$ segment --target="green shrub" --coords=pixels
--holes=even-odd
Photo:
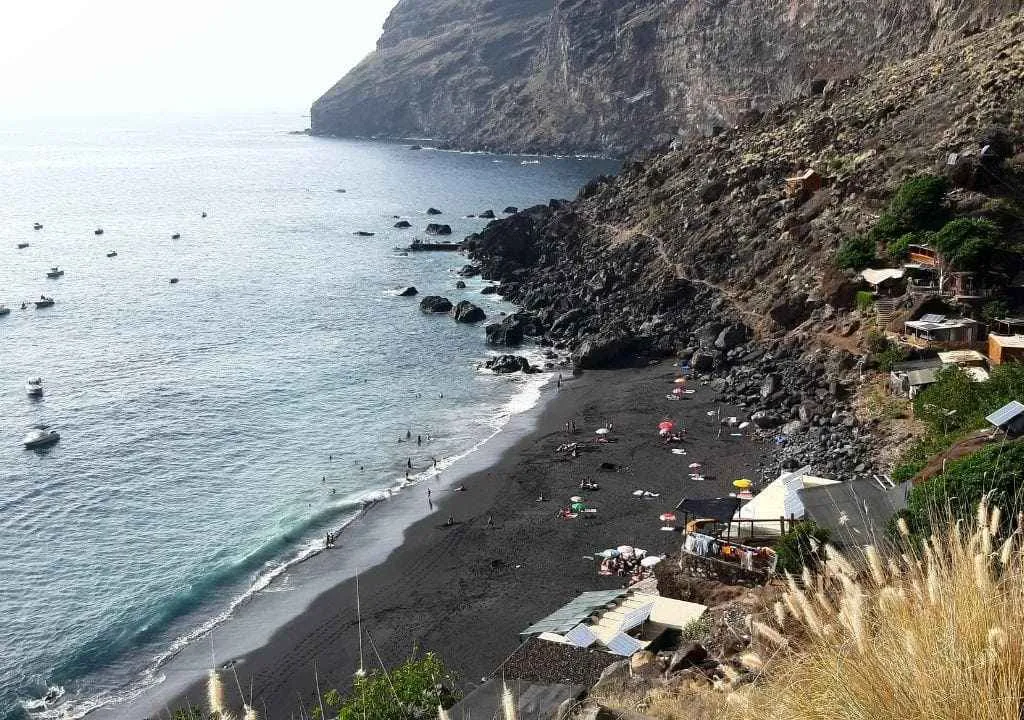
[[[858,236],[847,240],[840,246],[836,258],[836,262],[839,267],[844,269],[861,270],[867,267],[875,260],[876,252],[876,245],[875,241],[865,236]]]
[[[874,303],[874,296],[872,292],[868,291],[858,291],[855,296],[855,305],[857,309],[862,312],[870,311],[873,307]]]
[[[1000,230],[996,224],[989,220],[973,218],[958,218],[945,224],[934,236],[935,246],[949,264],[959,269],[970,270],[976,269],[986,261],[990,253],[997,248]]]
[[[909,253],[909,247],[911,244],[920,245],[932,245],[934,233],[930,231],[918,231],[906,233],[898,238],[889,242],[886,246],[886,253],[893,261],[900,262],[906,259]]]
[[[936,435],[958,434],[986,426],[985,416],[1012,400],[1024,398],[1024,364],[1010,363],[993,367],[989,381],[976,383],[962,370],[956,367],[945,368],[940,374],[937,381],[917,395],[914,401],[915,416],[927,424],[930,433]]]
[[[875,360],[880,370],[885,372],[889,372],[895,364],[905,361],[909,354],[907,349],[894,343],[889,342],[885,348],[875,356]]]
[[[812,521],[804,521],[795,524],[790,530],[781,536],[775,548],[778,558],[777,569],[799,575],[805,565],[813,571],[824,557],[821,546],[829,541],[831,534],[829,530],[819,527]]]
[[[948,180],[941,177],[925,174],[910,179],[898,189],[872,231],[872,237],[879,241],[888,241],[895,240],[909,233],[925,230],[932,230],[942,227],[948,217],[948,210],[945,204],[945,195],[949,188]]]
[[[1020,483],[1024,463],[1024,443],[997,443],[986,447],[971,455],[949,463],[944,473],[913,488],[909,494],[907,509],[900,514],[907,522],[912,533],[919,535],[928,534],[933,518],[944,517],[947,507],[956,519],[966,519],[975,516],[977,505],[987,495],[991,504],[1005,509],[1007,521],[1014,522],[1014,510],[1018,509],[1024,496],[1024,484]]]
[[[449,688],[453,685],[450,676],[437,656],[429,652],[419,659],[414,655],[404,663],[386,672],[374,670],[354,680],[351,692],[347,697],[335,691],[327,691],[322,698],[328,715],[339,720],[362,720],[367,717],[376,720],[407,720],[414,717],[435,717],[438,704],[449,707],[458,699]],[[320,709],[317,705],[310,713],[315,719],[320,717]]]
[[[1010,307],[1007,301],[1003,298],[993,298],[983,303],[981,311],[982,318],[986,323],[990,323],[994,320],[1007,317],[1010,313]]]

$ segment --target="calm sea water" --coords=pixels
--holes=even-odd
[[[394,289],[411,283],[425,293],[476,301],[492,316],[512,308],[479,293],[480,281],[455,289],[461,257],[449,254],[398,255],[393,248],[421,234],[427,206],[439,207],[459,238],[486,222],[463,215],[571,195],[588,178],[616,167],[607,161],[512,157],[408,150],[405,146],[320,139],[287,134],[305,122],[299,116],[150,117],[0,122],[0,301],[13,309],[0,323],[0,717],[20,717],[27,706],[43,717],[64,711],[30,701],[59,686],[78,708],[101,685],[108,697],[150,675],[154,664],[271,581],[288,563],[315,550],[327,530],[342,527],[364,501],[400,484],[411,457],[414,477],[439,459],[442,468],[500,428],[512,412],[536,400],[540,379],[496,377],[476,368],[487,353],[481,328],[419,313],[416,300],[394,297]],[[63,436],[55,448],[35,453],[20,446],[27,426],[50,422]],[[46,395],[39,402],[26,397],[24,380],[41,375]],[[46,294],[57,300],[53,308],[20,310],[20,304]],[[411,220],[414,230],[393,230],[394,214]],[[49,281],[45,272],[58,264],[67,274]]]

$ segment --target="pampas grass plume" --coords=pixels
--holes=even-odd
[[[508,687],[507,683],[503,683],[502,698],[502,707],[504,720],[517,720],[517,709],[515,700],[511,691]]]
[[[244,705],[244,711],[243,720],[259,720],[259,717],[256,711],[253,707],[249,705]]]
[[[224,699],[224,687],[219,674],[215,669],[211,669],[208,674],[207,691],[207,696],[210,714],[217,713],[222,720],[230,720],[231,716],[226,709]]]
[[[438,705],[438,720],[450,720],[449,715],[442,705]]]

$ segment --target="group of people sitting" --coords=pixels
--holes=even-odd
[[[653,576],[653,568],[641,566],[641,561],[646,553],[639,555],[620,556],[603,559],[600,565],[599,574],[605,576],[629,577],[628,585],[633,585],[643,580]]]

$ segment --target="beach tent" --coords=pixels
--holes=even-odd
[[[733,520],[752,520],[764,522],[740,523],[737,537],[746,537],[752,534],[759,536],[778,536],[782,533],[779,518],[787,518],[802,519],[806,513],[798,491],[806,488],[838,484],[838,481],[813,476],[809,474],[810,467],[806,466],[798,470],[784,473],[769,484],[736,512]]]
[[[662,431],[670,431],[676,426],[673,422],[665,420],[658,424],[658,429]]]
[[[722,523],[730,523],[741,503],[735,498],[727,497],[725,498],[684,498],[676,505],[676,510],[683,513],[690,518],[710,518]]]

